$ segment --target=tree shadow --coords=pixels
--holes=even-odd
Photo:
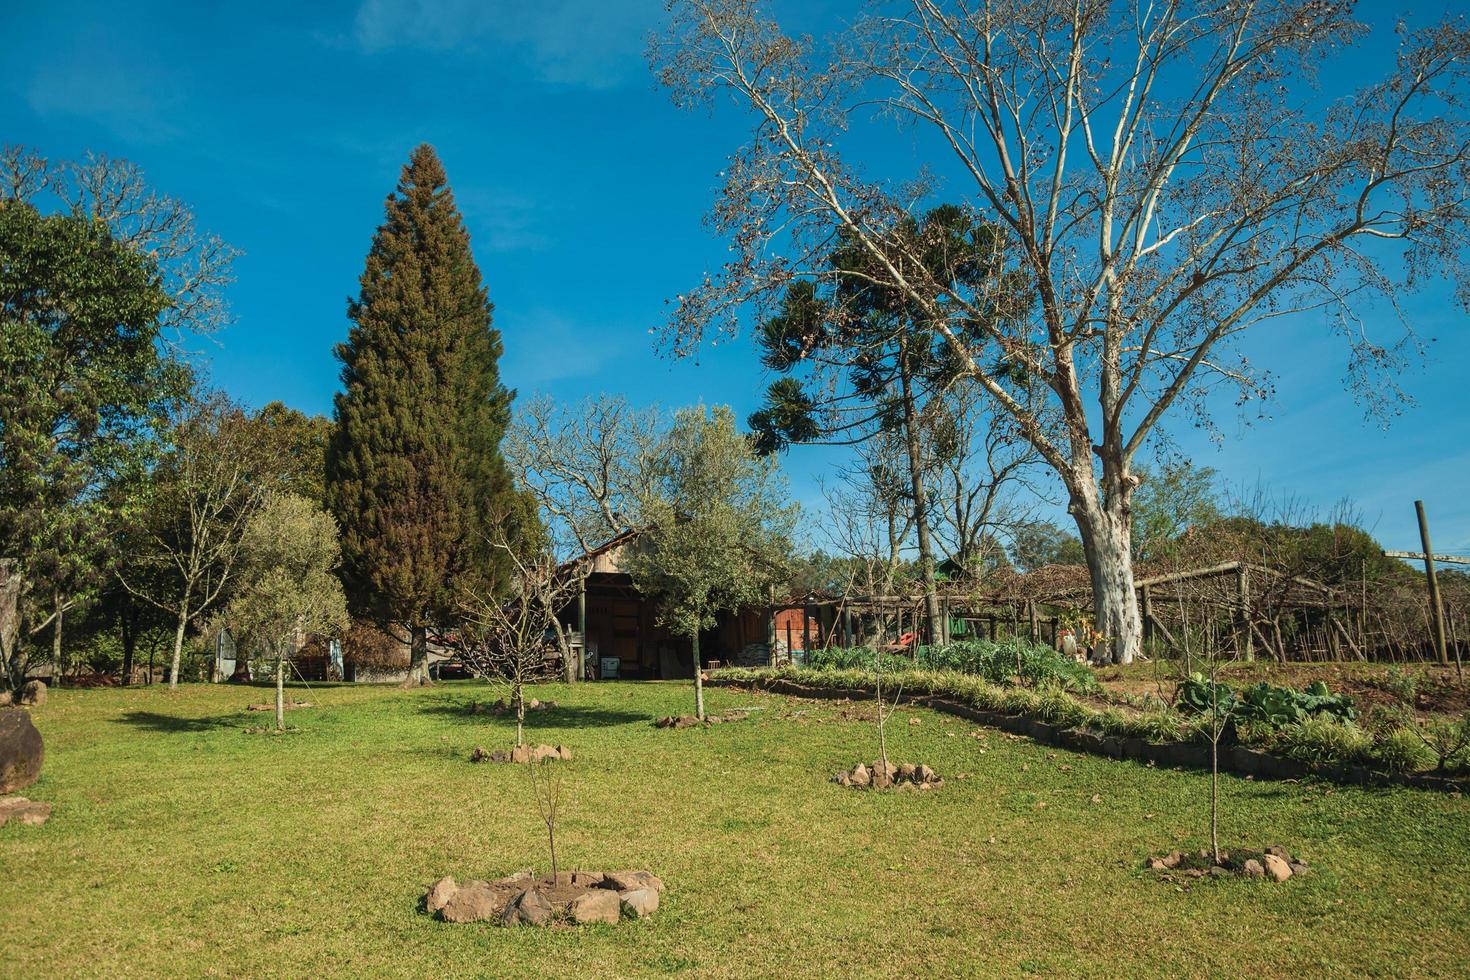
[[[137,728],[161,733],[200,733],[225,728],[237,727],[234,716],[222,716],[191,718],[168,715],[155,712],[137,710],[128,712],[117,718],[116,722]]]
[[[652,722],[652,717],[645,712],[588,706],[558,704],[555,708],[527,711],[525,722],[527,731],[564,730]],[[433,699],[419,706],[421,713],[436,715],[468,723],[485,724],[501,723],[513,727],[515,720],[514,713],[497,714],[487,711],[474,712],[470,702],[447,699]]]

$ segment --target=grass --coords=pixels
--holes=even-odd
[[[262,693],[228,686],[56,692],[33,716],[48,741],[45,776],[25,793],[57,806],[47,826],[0,828],[0,916],[7,942],[0,975],[563,975],[740,977],[778,974],[871,976],[1320,974],[1463,975],[1470,971],[1470,800],[1410,790],[1377,790],[1222,779],[1226,846],[1284,844],[1313,863],[1314,874],[1277,886],[1242,880],[1201,881],[1184,890],[1140,868],[1147,855],[1205,842],[1207,777],[1060,752],[925,710],[901,710],[890,727],[891,758],[931,764],[949,781],[933,794],[876,794],[843,789],[826,781],[840,768],[877,755],[872,724],[841,719],[841,707],[719,688],[708,691],[711,711],[758,706],[751,721],[683,731],[655,731],[650,719],[690,708],[686,684],[608,683],[538,689],[563,707],[531,719],[528,739],[571,745],[559,842],[563,863],[592,869],[650,868],[670,885],[653,919],[577,930],[519,930],[439,924],[417,910],[424,888],[441,874],[485,878],[545,862],[544,832],[520,767],[467,763],[471,748],[509,745],[513,722],[465,710],[499,693],[468,681],[419,690],[315,685],[286,735],[250,734],[270,717],[242,710]]]

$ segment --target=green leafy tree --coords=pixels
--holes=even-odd
[[[1048,522],[1040,521],[1019,527],[1012,532],[1009,551],[1012,562],[1023,571],[1030,572],[1047,565],[1086,565],[1086,558],[1081,540]]]
[[[105,550],[97,537],[99,510],[111,505],[103,491],[138,464],[147,431],[169,394],[179,389],[186,372],[159,351],[160,317],[169,304],[155,261],[117,242],[105,222],[78,215],[42,215],[34,206],[14,198],[0,198],[0,419],[0,649],[11,685],[21,682],[22,623],[36,616],[29,606],[34,575],[48,579],[35,591],[56,620],[72,598],[94,585]]]
[[[413,679],[426,683],[427,630],[453,619],[459,588],[491,593],[505,577],[504,557],[486,544],[481,528],[527,526],[527,506],[514,489],[500,450],[513,396],[499,381],[500,334],[491,327],[491,306],[442,165],[430,146],[415,148],[387,205],[360,279],[360,293],[347,307],[353,324],[346,343],[338,347],[344,389],[335,400],[335,423],[326,457],[327,500],[342,529],[343,576],[352,609],[386,628],[407,628],[411,642]]]
[[[762,452],[777,452],[794,443],[852,444],[891,434],[903,448],[903,487],[912,516],[930,635],[938,639],[943,633],[936,574],[936,551],[930,486],[938,464],[961,454],[956,438],[962,431],[943,395],[961,370],[942,337],[926,327],[934,316],[899,290],[879,285],[881,263],[913,254],[929,265],[945,267],[949,280],[972,290],[988,289],[998,296],[990,311],[993,319],[1010,316],[1005,297],[1018,288],[1002,267],[1001,231],[953,205],[940,205],[919,218],[905,218],[893,231],[899,241],[890,256],[876,257],[844,233],[827,260],[832,272],[813,280],[799,279],[788,286],[779,310],[758,333],[763,365],[784,375],[769,386],[764,405],[747,420]],[[992,323],[975,321],[966,328],[976,337],[993,328]]]
[[[335,572],[340,556],[337,527],[332,517],[307,497],[289,493],[276,493],[269,496],[246,523],[241,542],[242,562],[240,572],[242,582],[223,609],[222,621],[241,642],[260,641],[272,654],[275,661],[277,731],[284,727],[284,663],[295,642],[309,633],[328,634],[345,629],[348,621],[344,592]]]
[[[766,600],[768,587],[784,577],[797,515],[796,505],[786,503],[784,484],[773,464],[756,454],[750,438],[738,431],[732,410],[721,406],[710,411],[701,406],[678,411],[667,438],[667,453],[640,509],[648,528],[639,547],[625,564],[637,589],[655,603],[659,624],[691,642],[694,661],[696,714],[704,719],[699,633],[714,626],[716,612]]]
[[[1142,481],[1132,497],[1132,537],[1134,558],[1139,561],[1151,561],[1177,553],[1184,535],[1193,529],[1202,529],[1220,519],[1221,513],[1215,487],[1216,472],[1210,467],[1197,467],[1185,460],[1164,464],[1155,475],[1140,467],[1136,469]]]
[[[308,415],[279,401],[272,401],[259,410],[256,416],[258,426],[272,451],[278,471],[278,482],[282,490],[298,494],[325,507],[325,457],[333,426],[329,418],[319,415]]]

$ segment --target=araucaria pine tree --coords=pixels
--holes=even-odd
[[[451,624],[458,593],[466,588],[495,592],[504,559],[487,545],[487,528],[519,524],[522,512],[499,448],[513,396],[499,381],[500,334],[491,325],[492,309],[442,165],[430,145],[415,148],[386,207],[385,220],[376,232],[360,281],[360,295],[347,306],[352,326],[346,343],[337,347],[344,389],[335,400],[335,426],[327,456],[327,497],[342,532],[343,578],[352,611],[411,639],[413,680],[425,681],[428,631]],[[503,537],[518,538],[513,525]]]

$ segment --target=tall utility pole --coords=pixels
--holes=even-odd
[[[1435,563],[1423,501],[1415,500],[1415,506],[1423,550],[1431,617],[1434,630],[1435,653],[1442,664],[1448,664],[1445,623],[1435,567]]]

